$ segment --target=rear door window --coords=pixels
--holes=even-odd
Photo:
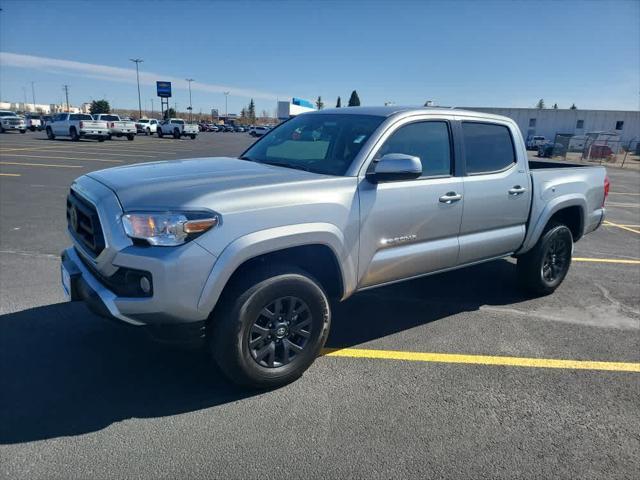
[[[464,149],[467,174],[477,174],[490,173],[505,170],[516,162],[515,150],[510,130],[507,126],[489,123],[471,122],[462,122]]]

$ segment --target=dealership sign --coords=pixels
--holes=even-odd
[[[157,95],[158,97],[169,98],[172,96],[171,87],[171,82],[162,81],[158,81],[156,82],[157,88]]]

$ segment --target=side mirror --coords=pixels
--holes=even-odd
[[[373,183],[414,179],[422,176],[422,165],[420,157],[397,153],[390,153],[385,155],[373,164],[366,176],[367,180]]]

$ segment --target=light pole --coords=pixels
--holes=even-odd
[[[142,59],[136,58],[138,59],[130,59],[130,61],[134,62],[136,65],[137,88],[138,89],[139,109],[139,117],[140,119],[142,117],[141,108],[140,83],[139,82],[139,63],[143,63],[143,59]]]
[[[191,82],[193,82],[195,80],[191,78],[186,78],[188,79],[184,79],[188,82],[189,88],[189,105],[188,109],[190,114],[189,119],[190,124],[192,121],[192,103],[191,86]]]
[[[228,96],[230,92],[229,91],[223,92],[225,96],[225,124],[228,118],[228,101],[227,103]]]
[[[154,114],[154,100],[153,98],[149,99],[151,100],[151,118],[153,118]]]
[[[32,93],[33,107],[33,111],[36,112],[36,101],[35,96],[34,81],[31,81]]]

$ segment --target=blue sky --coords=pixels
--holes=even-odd
[[[174,97],[181,111],[189,104],[185,78],[194,78],[193,110],[224,109],[224,90],[229,90],[229,112],[236,112],[254,96],[258,110],[274,110],[276,100],[297,96],[314,100],[320,94],[328,107],[334,105],[338,95],[345,103],[351,91],[356,88],[364,105],[379,105],[387,101],[410,106],[432,98],[439,105],[533,107],[539,98],[567,109],[574,101],[579,108],[635,110],[639,108],[640,78],[640,0],[619,1],[534,2],[339,1],[278,2],[145,0],[66,1],[0,0],[0,98],[13,101],[31,100],[31,81],[35,81],[37,103],[63,102],[62,84],[69,84],[71,104],[104,97],[117,107],[137,107],[134,66],[128,59],[136,56],[145,60],[141,65],[143,109],[150,108],[151,97],[159,107],[152,81],[174,79]]]

